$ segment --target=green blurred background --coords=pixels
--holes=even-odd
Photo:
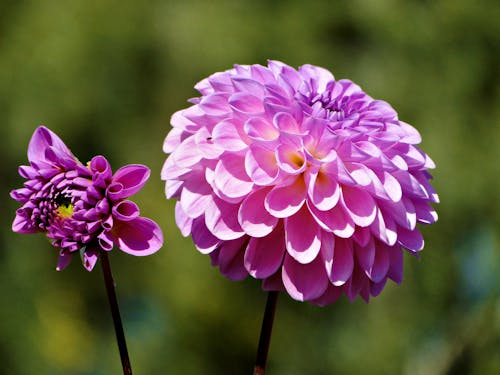
[[[258,281],[232,282],[223,278],[175,227],[172,201],[166,201],[159,175],[163,161],[162,142],[170,128],[169,116],[187,105],[187,98],[197,95],[192,86],[208,74],[230,68],[234,63],[253,64],[276,58],[296,67],[309,62],[330,69],[337,78],[351,78],[373,97],[390,101],[403,120],[415,126],[423,134],[423,148],[437,163],[433,185],[440,194],[439,223],[423,229],[427,244],[420,260],[405,255],[405,279],[400,287],[390,282],[381,295],[367,304],[359,300],[351,304],[344,298],[325,309],[297,302],[284,295],[279,300],[268,366],[268,374],[500,374],[500,107],[499,92],[500,4],[496,1],[359,1],[115,1],[111,0],[39,1],[0,1],[0,165],[2,202],[0,220],[0,374],[85,375],[120,374],[121,368],[99,266],[88,274],[76,258],[66,271],[55,272],[56,252],[41,235],[24,236],[10,232],[16,204],[7,193],[22,184],[16,166],[26,163],[26,146],[36,126],[44,124],[59,134],[83,162],[100,153],[107,156],[115,168],[128,163],[143,163],[152,167],[152,178],[136,199],[145,215],[157,220],[165,232],[165,247],[152,257],[135,258],[115,250],[110,254],[135,374],[251,374],[265,300]]]

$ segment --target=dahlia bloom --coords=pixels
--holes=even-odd
[[[162,171],[162,179],[166,181],[166,198],[176,198],[176,221],[183,235],[190,235],[199,251],[210,256],[212,261],[228,279],[240,280],[248,275],[263,280],[264,290],[286,290],[292,298],[320,305],[332,303],[344,293],[352,301],[359,295],[367,301],[380,293],[389,278],[398,283],[402,282],[403,248],[416,255],[422,249],[424,241],[416,223],[434,223],[438,216],[430,204],[439,200],[429,182],[431,176],[426,169],[436,167],[431,159],[415,145],[422,141],[417,130],[398,119],[397,112],[387,103],[370,97],[349,79],[336,81],[330,71],[311,65],[303,65],[297,70],[278,61],[269,61],[267,66],[256,65],[248,66],[235,65],[234,69],[214,74],[194,86],[202,95],[189,101],[194,105],[174,114],[171,120],[172,128],[164,142],[163,151],[169,154]]]
[[[95,156],[86,166],[79,162],[58,136],[43,126],[35,130],[28,147],[29,166],[20,166],[19,171],[20,175],[27,180],[22,188],[12,191],[10,196],[24,205],[17,210],[12,227],[14,232],[25,233],[44,232],[55,247],[60,249],[57,270],[62,270],[70,263],[72,253],[81,251],[83,264],[88,271],[92,270],[97,260],[100,250],[109,251],[116,245],[124,252],[138,256],[153,254],[162,246],[163,240],[161,229],[153,220],[139,216],[139,207],[127,198],[138,192],[149,178],[150,170],[142,165],[128,165],[121,168],[113,175],[110,164],[103,156]]]

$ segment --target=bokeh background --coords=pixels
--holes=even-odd
[[[115,168],[128,163],[143,163],[152,167],[152,179],[135,198],[145,215],[159,222],[165,234],[165,247],[152,257],[135,258],[116,250],[110,254],[135,374],[251,374],[265,300],[258,281],[250,279],[237,283],[224,279],[175,227],[172,202],[166,201],[159,175],[165,157],[161,149],[172,112],[187,106],[187,99],[196,95],[193,85],[207,75],[239,64],[265,63],[267,59],[279,59],[295,67],[307,63],[325,66],[339,78],[351,78],[373,97],[391,102],[403,120],[415,126],[423,134],[423,148],[437,163],[433,185],[440,194],[439,223],[423,229],[427,247],[419,260],[405,254],[405,277],[401,286],[389,283],[382,294],[367,305],[361,300],[351,303],[345,298],[323,309],[280,296],[270,352],[268,374],[500,374],[500,106],[499,92],[500,4],[494,0],[477,2],[464,0],[410,1],[381,0],[375,1],[224,1],[0,0],[0,170],[1,177],[0,244],[0,373],[8,375],[89,375],[120,374],[121,368],[99,267],[88,274],[76,258],[64,272],[55,272],[56,252],[42,235],[15,235],[10,228],[17,204],[7,193],[22,184],[16,166],[26,163],[26,147],[35,127],[43,123],[59,134],[82,161],[104,153]]]

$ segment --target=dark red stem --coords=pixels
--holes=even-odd
[[[115,286],[112,275],[107,252],[101,250],[100,254],[102,270],[107,293],[114,325],[116,336],[118,346],[124,375],[132,375],[132,370],[128,354],[124,332],[120,314],[115,290]]]
[[[264,375],[266,366],[272,331],[273,324],[277,302],[278,295],[279,291],[269,291],[268,295],[264,315],[261,330],[258,349],[257,354],[254,370],[254,375]]]

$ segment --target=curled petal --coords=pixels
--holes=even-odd
[[[89,248],[85,250],[84,249],[82,256],[82,262],[85,268],[90,272],[94,267],[98,259],[99,251],[98,249],[93,248]]]
[[[377,214],[374,222],[370,225],[370,229],[373,235],[380,240],[390,246],[394,245],[398,238],[397,227],[393,219],[388,216],[383,214],[381,210],[377,210]]]
[[[129,221],[134,219],[138,217],[140,213],[139,208],[136,203],[131,201],[127,200],[126,201],[122,201],[116,205],[112,209],[112,213],[114,217],[118,220],[123,221]]]
[[[199,106],[206,114],[214,116],[223,116],[230,112],[230,108],[228,104],[228,95],[224,93],[219,94],[211,94],[203,98],[200,102]]]
[[[47,128],[43,126],[39,126],[35,131],[30,141],[28,148],[28,158],[30,162],[38,167],[53,166],[57,166],[63,164],[68,161],[72,161],[76,165],[76,159],[64,143],[57,135]],[[52,149],[48,158],[47,152]]]
[[[29,213],[23,208],[21,208],[16,211],[16,215],[12,225],[12,231],[19,233],[26,233],[24,234],[35,233],[39,230],[34,226],[29,217]]]
[[[165,140],[163,144],[163,151],[166,153],[172,153],[181,143],[183,139],[182,139],[185,132],[182,128],[179,128],[173,127],[170,131]]]
[[[416,217],[419,222],[427,224],[431,224],[437,221],[438,217],[436,212],[434,208],[429,205],[428,203],[420,201],[419,202],[418,200],[414,202],[414,206],[416,211]]]
[[[152,254],[159,250],[163,244],[163,236],[160,228],[155,222],[147,218],[142,217],[138,217],[129,221],[116,221],[112,231],[113,238],[118,247],[123,251],[132,255],[143,256]]]
[[[94,184],[100,187],[105,187],[112,176],[112,172],[111,167],[108,161],[102,156],[95,156],[90,163],[90,168],[93,173],[93,178]]]
[[[117,170],[112,179],[112,185],[121,186],[121,188],[116,191],[111,191],[108,193],[111,199],[115,200],[127,198],[135,194],[144,186],[150,175],[150,169],[142,165],[128,165]]]
[[[112,235],[109,231],[107,232],[105,231],[103,232],[97,236],[99,245],[104,251],[109,251],[113,249],[114,244],[114,240]]]

